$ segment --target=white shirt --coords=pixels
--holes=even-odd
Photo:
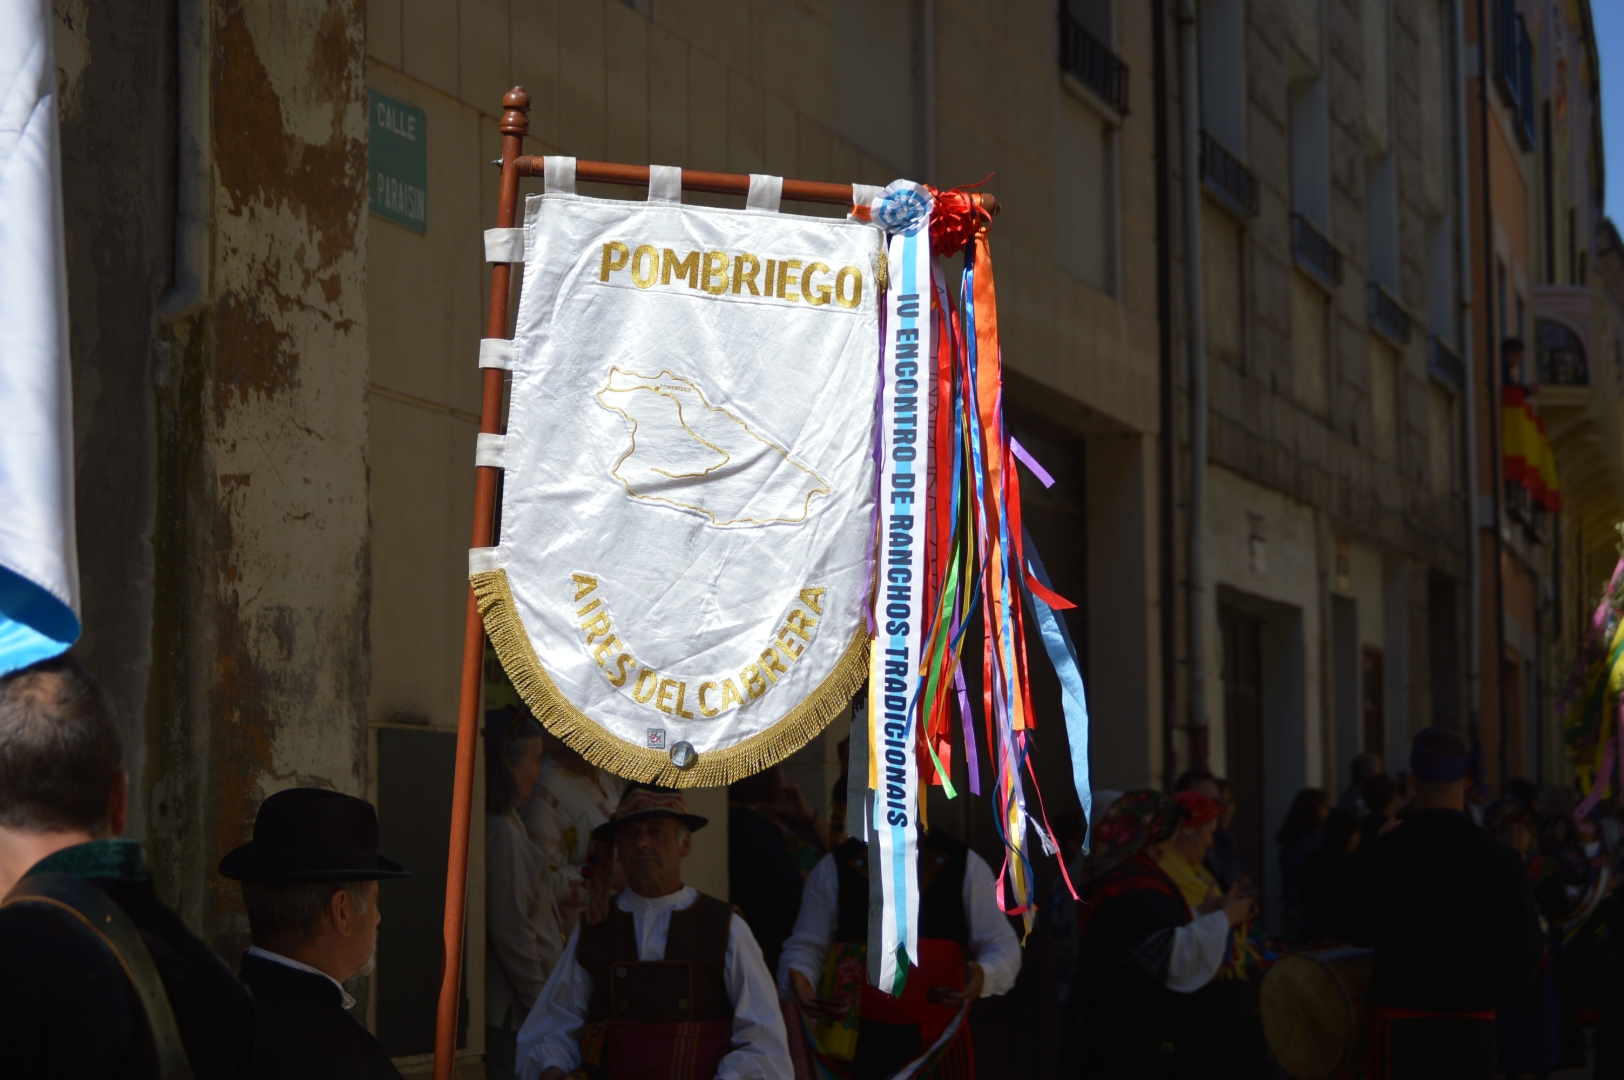
[[[595,769],[595,775],[583,775],[566,768],[554,754],[544,756],[540,773],[531,795],[520,809],[525,828],[544,856],[553,896],[559,914],[560,946],[575,926],[588,901],[589,881],[581,874],[590,857],[591,832],[609,820],[617,808],[626,782],[604,771]]]
[[[340,982],[321,970],[290,958],[255,946],[249,946],[247,954],[300,971],[321,976],[333,984],[340,991],[342,1007],[347,1011],[356,1005],[356,999],[348,993]]]
[[[982,967],[984,975],[983,997],[1007,993],[1014,985],[1021,963],[1021,946],[1007,918],[997,905],[994,878],[988,865],[978,854],[968,851],[961,896],[969,927],[966,955]],[[814,988],[819,987],[826,957],[838,922],[838,870],[832,853],[819,861],[806,882],[795,928],[783,947],[778,974],[779,985],[786,995],[793,996],[788,972],[800,971]]]
[[[733,1010],[731,1051],[720,1061],[716,1080],[793,1080],[785,1025],[770,974],[751,931],[737,914],[733,915],[724,964],[724,982]],[[580,1067],[579,1039],[594,986],[592,976],[576,961],[579,927],[571,935],[563,954],[520,1029],[517,1042],[516,1071],[521,1080],[534,1080],[549,1067],[557,1067],[566,1074]],[[641,962],[663,960],[672,911],[688,908],[700,895],[689,886],[675,893],[650,900],[625,889],[617,898],[618,909],[631,913]]]
[[[1216,974],[1226,955],[1230,938],[1228,918],[1221,909],[1198,917],[1188,924],[1175,929],[1168,963],[1167,988],[1180,993],[1193,993],[1208,984]]]

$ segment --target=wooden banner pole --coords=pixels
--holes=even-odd
[[[468,862],[479,714],[482,697],[485,633],[471,585],[466,616],[444,915],[443,969],[436,1024],[433,1080],[453,1080],[456,1070],[456,1034],[460,1009]],[[514,228],[517,215],[520,174],[517,165],[528,129],[529,94],[518,86],[503,96],[502,159],[497,228]],[[493,538],[498,469],[477,467],[472,547],[490,547]],[[487,338],[506,338],[512,265],[498,262],[492,268]],[[480,433],[501,433],[504,371],[495,368],[484,369]]]
[[[472,803],[486,636],[473,591],[470,585],[466,619],[444,915],[443,968],[436,1023],[433,1080],[453,1080],[456,1070],[456,1032],[460,1009],[466,911],[468,856],[473,809]],[[522,155],[531,99],[523,87],[514,87],[504,97],[500,130],[503,135],[497,228],[513,228],[517,222],[520,178],[543,176],[544,158]],[[499,469],[477,467],[472,547],[492,546]],[[487,338],[507,338],[512,264],[495,263],[492,270]],[[787,200],[851,206],[853,185],[784,179],[781,197]],[[576,180],[647,187],[649,167],[597,162],[577,161]],[[749,192],[750,176],[683,170],[682,190],[744,196]],[[504,372],[496,368],[484,369],[480,432],[501,434]],[[986,195],[983,204],[996,215],[997,201]]]

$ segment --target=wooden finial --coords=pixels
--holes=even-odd
[[[528,120],[527,113],[531,105],[531,97],[523,87],[515,86],[506,93],[503,98],[504,112],[498,129],[505,135],[517,135],[522,136],[528,134]]]

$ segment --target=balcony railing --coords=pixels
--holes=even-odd
[[[1315,276],[1330,289],[1340,287],[1343,279],[1342,254],[1333,242],[1316,226],[1301,214],[1293,214],[1292,221],[1293,251],[1297,264]]]
[[[1103,43],[1096,38],[1076,19],[1072,17],[1063,2],[1060,14],[1060,68],[1074,76],[1123,115],[1128,114],[1128,67]]]
[[[1428,341],[1428,367],[1429,375],[1458,393],[1465,388],[1465,366],[1460,356],[1436,336],[1431,336]]]
[[[1368,282],[1369,306],[1369,318],[1371,326],[1394,344],[1401,347],[1409,343],[1411,331],[1411,319],[1397,299],[1380,282]]]
[[[1584,343],[1577,333],[1565,323],[1555,319],[1537,318],[1535,322],[1535,376],[1541,385],[1589,386],[1588,361]]]
[[[1229,149],[1206,131],[1201,130],[1200,169],[1205,188],[1238,217],[1251,217],[1257,214],[1259,208],[1257,180]]]

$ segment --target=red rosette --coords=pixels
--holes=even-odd
[[[950,256],[958,253],[973,240],[977,233],[991,221],[991,214],[983,207],[981,195],[961,187],[943,191],[927,185],[934,201],[929,226],[933,255]]]

